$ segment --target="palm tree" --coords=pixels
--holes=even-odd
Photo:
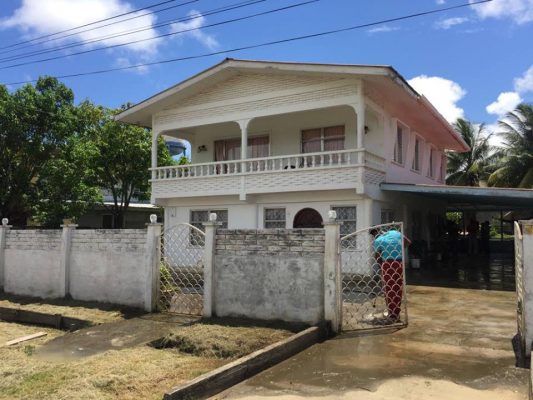
[[[503,130],[499,133],[503,139],[503,149],[500,151],[501,155],[501,162],[499,166],[490,176],[488,181],[489,185],[493,186],[527,188],[533,188],[533,104],[522,103],[516,107],[514,111],[508,113],[505,118],[499,121],[499,125]]]
[[[463,153],[448,153],[448,158],[447,171],[448,175],[446,181],[447,185],[474,186],[479,186],[479,182],[487,179],[490,174],[491,168],[494,164],[496,154],[493,147],[489,143],[491,134],[487,134],[483,125],[474,124],[469,121],[459,118],[454,125],[455,130],[459,133],[471,149]]]

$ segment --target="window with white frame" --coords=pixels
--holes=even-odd
[[[204,229],[203,223],[208,222],[210,213],[217,213],[217,222],[221,223],[220,228],[228,228],[228,210],[191,210],[190,217],[190,225],[194,226],[203,231]]]
[[[383,209],[382,207],[381,212],[381,224],[385,224],[394,222],[395,215],[394,214],[394,210],[390,209]]]
[[[264,208],[264,228],[268,229],[271,228],[286,228],[286,212],[285,208]]]
[[[446,154],[443,154],[441,158],[440,173],[439,180],[443,183],[446,178],[447,161],[447,157]]]
[[[311,153],[327,151],[344,150],[345,131],[345,127],[341,125],[339,126],[335,126],[302,130],[301,135],[302,153]]]
[[[356,212],[357,210],[355,206],[336,206],[331,208],[332,210],[336,211],[337,215],[337,221],[341,221],[342,223],[340,227],[340,231],[341,235],[346,235],[356,231],[357,227],[357,221]]]
[[[415,139],[413,159],[412,168],[413,171],[420,172],[421,164],[421,142],[420,138],[416,137]]]
[[[429,155],[428,175],[428,177],[433,178],[434,178],[435,172],[435,149],[431,147],[430,146]]]
[[[393,161],[397,163],[402,165],[404,164],[406,145],[406,140],[408,129],[407,127],[398,122],[397,125],[396,136],[394,150]]]

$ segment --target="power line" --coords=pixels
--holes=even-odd
[[[180,22],[185,22],[204,17],[253,5],[270,0],[246,0],[246,1],[233,4],[180,18],[166,21],[153,25],[145,26],[135,30],[124,31],[111,35],[103,36],[91,39],[92,40],[83,40],[59,47],[51,48],[53,49],[42,50],[0,58],[0,63],[3,63],[17,60],[67,49],[86,45],[133,34],[169,25]]]
[[[157,3],[137,9],[127,12],[109,17],[67,29],[53,33],[44,35],[39,37],[30,39],[3,47],[0,47],[0,49],[4,49],[14,47],[23,44],[46,38],[75,30],[102,22],[105,22],[117,18],[135,13],[141,11],[162,5],[170,3],[177,1],[178,0],[167,0],[162,2]],[[191,0],[181,5],[188,4],[194,2],[201,1],[199,0]]]
[[[383,24],[400,21],[443,12],[477,5],[494,1],[492,0],[480,0],[472,3],[465,3],[453,6],[431,10],[373,22],[342,28],[289,38],[249,45],[213,52],[176,58],[126,66],[71,74],[56,76],[57,79],[71,78],[76,77],[101,74],[150,66],[208,57],[227,53],[231,53],[280,44],[336,34]],[[15,85],[36,82],[37,79],[8,83],[8,85]]]
[[[307,5],[321,1],[322,0],[310,0],[279,8],[253,14],[245,16],[210,24],[195,28],[191,28],[159,35],[149,38],[112,45],[82,51],[73,53],[56,56],[42,59],[29,61],[11,65],[0,67],[0,70],[4,70],[26,65],[38,63],[85,54],[97,51],[120,47],[124,46],[157,39],[160,38],[167,37],[211,27],[224,25],[274,13],[284,11],[302,6]]]

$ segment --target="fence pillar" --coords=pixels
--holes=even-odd
[[[520,222],[522,230],[522,251],[523,273],[523,290],[524,288],[523,299],[524,336],[525,344],[525,356],[529,358],[532,349],[533,335],[533,220],[524,220]],[[518,240],[516,236],[514,240]]]
[[[340,253],[340,227],[341,223],[336,221],[336,211],[329,211],[329,221],[324,222],[325,236],[324,271],[324,319],[331,324],[331,328],[334,333],[340,332],[342,321],[342,308],[341,297],[342,291]]]
[[[150,223],[146,223],[147,229],[146,243],[145,252],[147,277],[144,298],[144,310],[148,312],[152,312],[156,311],[160,284],[160,271],[161,249],[161,242],[162,224],[157,222],[157,215],[151,213],[150,218]]]
[[[4,288],[4,274],[5,256],[6,234],[11,227],[8,223],[9,222],[7,218],[3,218],[1,222],[0,229],[0,288]]]
[[[70,263],[71,247],[72,233],[78,225],[74,224],[65,224],[61,225],[62,229],[62,235],[60,251],[60,259],[59,282],[60,287],[59,289],[59,293],[61,297],[65,297],[69,296],[70,292]]]
[[[204,266],[203,270],[204,278],[203,309],[203,316],[208,318],[213,316],[214,308],[214,271],[216,230],[219,225],[217,221],[217,216],[214,212],[209,215],[209,222],[204,223],[205,231],[204,262]]]

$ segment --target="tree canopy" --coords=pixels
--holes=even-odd
[[[114,116],[118,111],[95,105],[87,101],[75,105],[73,91],[53,77],[42,77],[33,85],[26,85],[10,93],[4,85],[0,87],[0,217],[8,217],[13,224],[25,225],[29,218],[41,226],[58,227],[64,219],[76,219],[96,204],[102,204],[102,191],[112,193],[113,204],[110,208],[118,227],[122,226],[125,214],[133,196],[143,199],[149,198],[149,172],[151,148],[151,133],[147,129],[123,124],[114,120]],[[160,160],[168,166],[174,162],[161,139],[159,146]]]

